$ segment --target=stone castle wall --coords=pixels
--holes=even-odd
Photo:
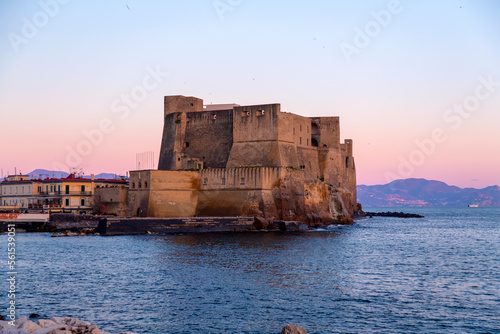
[[[130,178],[130,216],[155,217],[206,217],[215,216],[222,217],[255,216],[278,220],[297,220],[311,223],[343,220],[351,216],[354,205],[348,201],[349,192],[319,180],[306,180],[305,171],[279,167],[257,167],[253,168],[238,168],[206,169],[199,171],[132,171]]]
[[[204,108],[202,99],[179,96],[166,96],[165,101],[165,123],[158,171],[148,171],[143,180],[148,178],[149,188],[141,187],[133,189],[134,178],[141,178],[144,171],[131,172],[131,193],[129,197],[130,213],[135,216],[168,217],[213,216],[238,216],[249,215],[288,220],[299,219],[310,222],[317,220],[339,220],[352,214],[356,206],[356,178],[351,139],[340,144],[340,128],[339,117],[316,117],[310,118],[280,111],[280,104],[243,106],[233,105],[211,105]]]

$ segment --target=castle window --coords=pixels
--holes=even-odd
[[[144,186],[146,189],[148,186],[148,185],[147,181],[145,181]]]
[[[241,184],[244,185],[245,183],[245,178],[241,178]]]
[[[248,111],[242,111],[241,114],[242,117],[246,117],[250,116],[250,112]]]
[[[140,181],[138,184],[138,188],[142,188],[142,185]]]
[[[193,107],[194,105],[194,103],[190,103],[190,106]]]
[[[307,138],[306,141],[307,141],[306,145],[309,146],[309,138]]]
[[[311,126],[311,131],[313,135],[315,134],[319,134],[319,128],[317,124],[316,123],[312,123]]]
[[[180,159],[182,158],[178,158],[178,161],[182,160]]]
[[[132,187],[130,188],[135,189],[135,182],[132,182]]]
[[[263,116],[265,113],[265,111],[263,110],[257,110],[256,115],[259,116]]]
[[[302,144],[302,138],[300,136],[299,140],[299,144]]]
[[[85,200],[83,199],[81,199],[81,206],[85,206]]]
[[[302,125],[300,123],[300,132],[302,132]]]
[[[204,178],[204,185],[207,185],[208,183],[208,178]]]
[[[222,185],[225,185],[226,183],[226,182],[225,178],[222,178]]]
[[[185,148],[189,147],[190,143],[189,145],[189,142],[184,142],[184,146]]]
[[[301,165],[300,168],[301,170],[305,170],[305,165]]]
[[[316,147],[320,146],[318,145],[318,141],[314,138],[312,138],[311,141],[311,146]]]
[[[65,205],[68,206],[70,205],[69,200],[70,199],[65,199]]]

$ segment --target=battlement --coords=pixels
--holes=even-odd
[[[203,100],[195,97],[188,97],[180,95],[174,96],[164,96],[164,114],[165,116],[172,113],[183,112],[197,112],[204,111],[203,106]]]
[[[198,112],[186,112],[186,126],[192,126],[202,124],[227,123],[230,123],[232,127],[233,119],[233,110],[232,109],[228,110],[214,110]]]
[[[200,170],[200,189],[205,190],[210,190],[249,189],[272,189],[280,179],[284,177],[290,170],[286,168],[278,167],[239,167],[235,168],[226,168],[206,169]]]

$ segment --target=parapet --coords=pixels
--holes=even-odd
[[[203,100],[195,97],[188,97],[180,95],[174,96],[164,96],[164,115],[179,112],[200,112],[204,111],[203,104]]]
[[[353,154],[353,143],[352,139],[345,139],[344,144],[345,142],[346,154],[348,156],[352,156]]]

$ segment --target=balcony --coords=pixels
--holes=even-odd
[[[43,207],[42,208],[46,210],[56,208],[62,208],[62,205],[60,204],[50,204],[48,205],[43,205]]]
[[[58,196],[62,195],[85,196],[92,196],[92,192],[90,191],[72,191],[68,192],[64,191],[54,191],[50,192],[42,191],[37,194],[40,196]]]

